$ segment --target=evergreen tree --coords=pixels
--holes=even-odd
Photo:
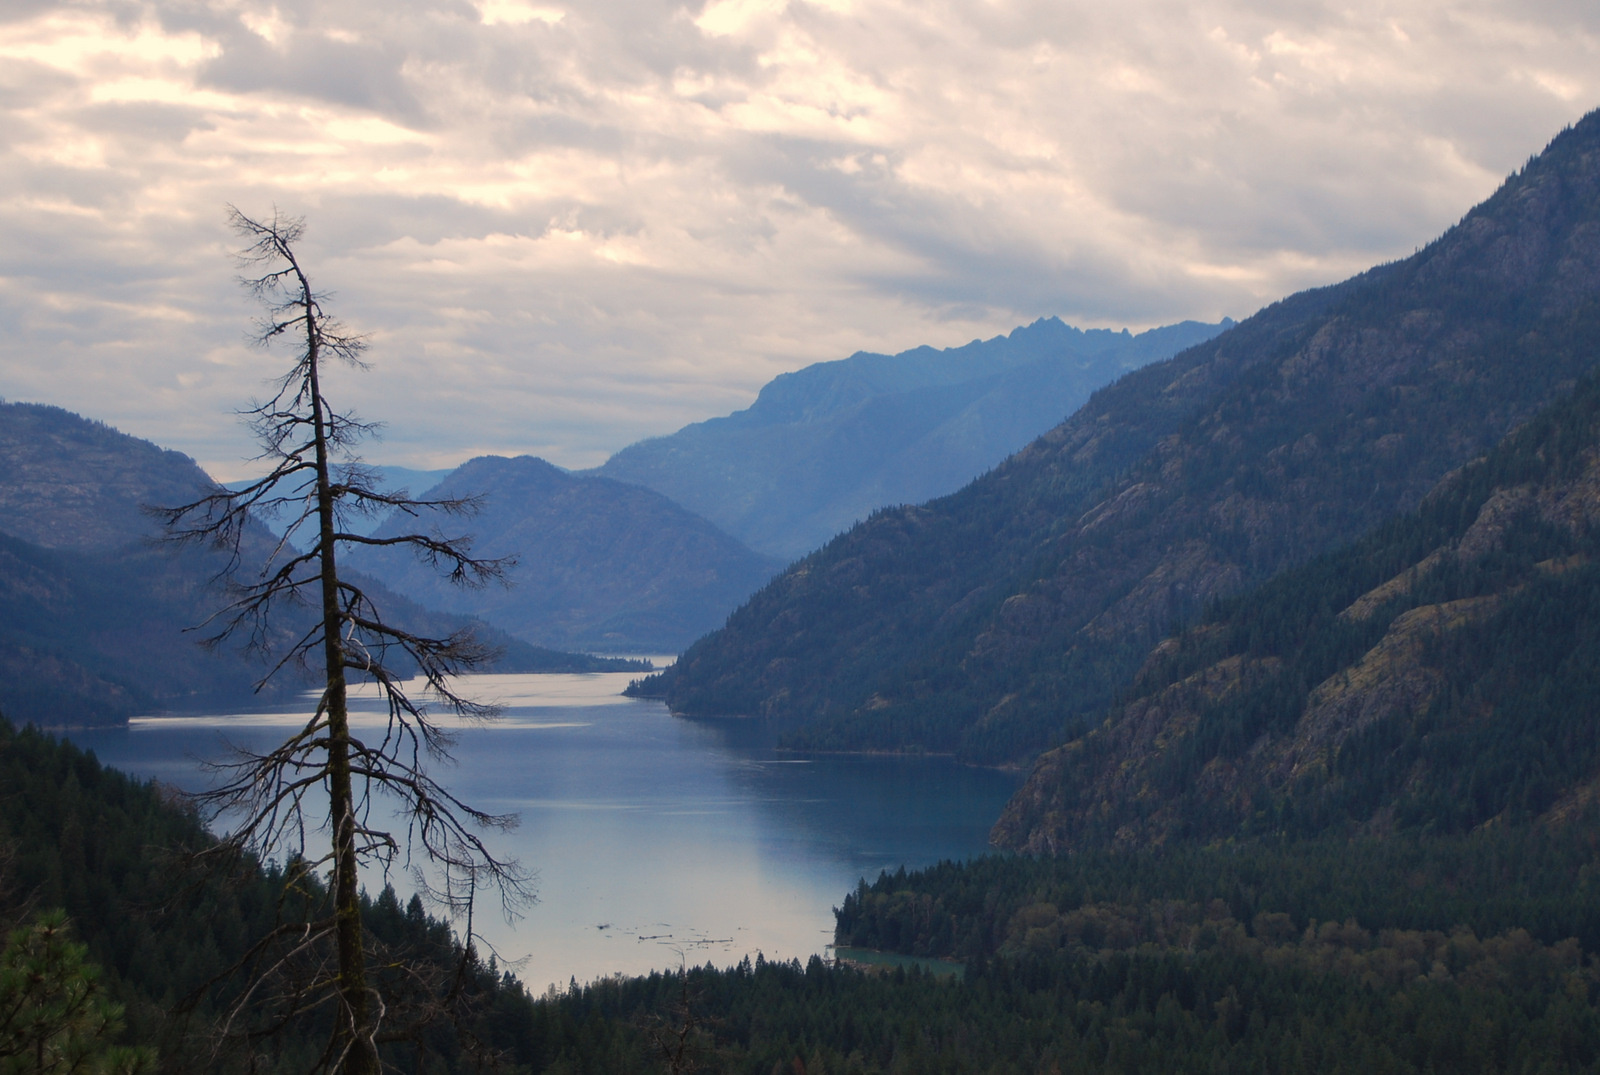
[[[155,1060],[149,1050],[109,1044],[121,1029],[122,1008],[102,995],[98,969],[86,959],[86,947],[71,940],[64,911],[43,912],[32,924],[14,930],[0,959],[0,1075],[134,1075],[151,1070]]]

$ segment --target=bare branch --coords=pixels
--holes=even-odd
[[[154,510],[172,542],[210,546],[224,552],[227,599],[197,630],[209,646],[239,639],[268,663],[258,688],[291,666],[314,668],[323,686],[314,715],[279,744],[264,751],[239,750],[211,767],[215,783],[194,799],[207,817],[229,829],[213,858],[290,856],[284,884],[300,906],[330,908],[322,917],[284,923],[252,947],[234,971],[253,978],[222,1030],[248,1026],[248,1037],[271,1032],[312,1011],[331,1011],[331,1035],[315,1069],[377,1075],[380,1028],[391,1004],[383,988],[373,984],[360,921],[358,865],[406,863],[421,894],[469,924],[479,890],[494,889],[508,918],[532,900],[532,877],[513,860],[495,856],[482,834],[511,827],[516,818],[474,809],[430,776],[429,764],[449,762],[452,737],[431,718],[431,704],[473,721],[492,719],[498,711],[458,692],[457,678],[495,656],[467,632],[435,638],[387,621],[366,591],[338,574],[338,552],[353,546],[406,547],[454,583],[475,587],[503,580],[514,560],[474,557],[470,539],[424,532],[376,539],[357,532],[342,521],[383,512],[464,516],[479,509],[476,497],[414,499],[405,491],[384,491],[354,450],[379,427],[331,405],[322,390],[322,367],[330,358],[364,369],[365,338],[346,329],[323,308],[328,296],[313,289],[295,250],[305,233],[304,220],[276,213],[258,221],[229,206],[229,222],[246,243],[238,255],[241,283],[263,306],[253,339],[261,347],[292,342],[297,351],[262,399],[241,413],[259,440],[267,474],[237,490],[216,489],[188,503]],[[369,743],[352,733],[347,699],[351,682],[375,684],[388,710],[380,737]],[[256,516],[290,512],[280,537],[266,540]],[[327,851],[308,856],[310,843],[327,835]],[[269,1014],[244,1019],[253,1006]]]

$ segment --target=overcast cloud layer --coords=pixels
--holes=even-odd
[[[0,395],[60,404],[193,455],[220,477],[240,476],[251,445],[232,412],[258,393],[275,360],[244,343],[252,308],[235,283],[224,206],[308,216],[304,258],[348,325],[371,334],[373,369],[335,388],[389,428],[373,460],[434,468],[486,452],[538,454],[566,466],[591,466],[630,441],[745,405],[774,374],[855,351],[957,344],[1053,313],[1075,324],[1119,327],[1247,315],[1268,301],[1408,253],[1455,221],[1565,125],[1600,103],[1600,6],[1589,0],[1215,0],[900,0],[589,0],[583,5],[505,0],[50,2],[7,0],[0,17]]]

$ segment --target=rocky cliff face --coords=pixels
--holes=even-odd
[[[1151,845],[1182,837],[1208,839],[1266,831],[1302,835],[1332,827],[1383,830],[1398,825],[1464,828],[1506,817],[1566,816],[1591,799],[1600,781],[1600,744],[1590,710],[1600,634],[1600,390],[1592,379],[1481,460],[1446,478],[1417,510],[1349,548],[1320,559],[1213,613],[1201,625],[1155,647],[1129,694],[1098,729],[1043,755],[995,828],[994,839],[1003,846],[1054,852],[1108,844]]]
[[[947,750],[988,763],[1023,758],[1098,715],[1157,639],[1212,601],[1351,539],[1395,513],[1412,509],[1436,482],[1566,390],[1595,363],[1600,314],[1600,115],[1590,115],[1439,240],[1413,257],[1268,308],[1208,343],[1137,372],[1095,395],[1081,411],[966,490],[925,507],[881,513],[783,575],[651,688],[687,713],[767,713],[792,722],[794,745]]]

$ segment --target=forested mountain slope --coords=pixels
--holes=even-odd
[[[19,721],[51,726],[117,723],[136,713],[162,708],[237,704],[249,699],[265,665],[235,649],[207,652],[186,629],[205,621],[226,598],[213,579],[225,563],[203,548],[178,550],[154,543],[160,528],[143,506],[186,503],[214,486],[208,476],[188,458],[52,406],[0,404],[0,708]],[[485,640],[503,649],[501,669],[582,671],[601,667],[593,658],[544,651],[486,629]],[[462,617],[430,611],[398,597],[379,598],[392,617],[421,631],[446,634],[470,625]],[[269,539],[264,531],[245,548],[262,555]],[[303,685],[285,678],[283,690]]]
[[[1020,760],[1096,719],[1156,641],[1206,603],[1352,539],[1394,514],[1412,509],[1445,473],[1478,454],[1574,384],[1600,357],[1600,113],[1567,131],[1454,228],[1411,258],[1273,305],[1213,340],[1120,379],[1065,423],[957,494],[927,505],[882,512],[784,573],[666,673],[642,686],[685,714],[762,715],[790,723],[790,744],[820,748],[953,750],[974,761]]]
[[[1600,800],[1600,726],[1594,721],[1594,699],[1600,696],[1600,384],[1589,378],[1573,395],[1512,434],[1496,450],[1448,478],[1414,513],[1388,523],[1367,539],[1279,576],[1257,591],[1213,608],[1194,628],[1156,648],[1127,699],[1093,732],[1042,757],[994,831],[1001,845],[1051,851],[1114,842],[1151,844],[1187,836],[1207,840],[1256,832],[1314,835],[1329,829],[1469,831],[1488,822],[1571,817]]]
[[[287,1075],[312,1069],[328,1033],[315,1011],[272,1033],[261,1019],[250,1020],[247,1029],[260,1035],[250,1050],[218,1046],[219,1017],[252,979],[228,970],[255,943],[282,924],[285,912],[281,873],[243,861],[231,877],[198,867],[185,858],[213,840],[190,810],[173,800],[172,790],[102,767],[91,754],[0,717],[0,904],[0,927],[8,930],[40,911],[58,907],[68,913],[72,932],[87,946],[105,992],[126,1007],[126,1042],[157,1046],[160,1073]],[[444,1004],[416,1039],[386,1045],[386,1064],[405,1071],[423,1050],[432,1054],[425,1071],[484,1071],[481,1059],[462,1046],[473,1038],[508,1056],[507,1071],[526,1071],[535,1043],[528,1041],[532,1005],[521,985],[472,956],[466,960],[448,925],[426,914],[419,900],[403,907],[391,888],[370,899],[363,897],[368,952],[379,951],[412,982],[458,982],[460,1027],[451,1027]],[[392,1027],[405,1017],[391,1011]]]
[[[605,478],[569,475],[541,459],[482,457],[462,465],[426,495],[430,497],[483,496],[482,511],[466,519],[421,519],[422,526],[462,529],[475,535],[474,556],[518,558],[505,586],[465,589],[454,587],[406,553],[383,549],[355,550],[346,562],[427,605],[478,617],[523,639],[543,645],[607,652],[676,652],[725,621],[728,613],[779,569],[779,563],[756,554],[703,519],[650,490]],[[406,518],[387,522],[375,532],[380,536],[418,526],[418,520]]]
[[[386,890],[365,904],[366,941],[403,1001],[432,1001],[437,1018],[383,1045],[386,1070],[602,1073],[662,1070],[663,1044],[678,1047],[681,1070],[989,1073],[996,1071],[1137,1072],[1214,1070],[1439,1072],[1594,1071],[1599,1063],[1600,918],[1594,848],[1581,829],[1499,827],[1459,837],[1267,842],[1051,857],[1005,856],[882,877],[841,898],[836,942],[966,960],[963,981],[899,972],[873,976],[814,957],[805,965],[762,961],[629,978],[609,977],[532,1000],[513,978],[464,955],[446,926]],[[206,833],[159,788],[104,769],[83,752],[0,721],[0,845],[0,923],[13,924],[40,908],[65,907],[110,996],[127,1005],[127,1041],[156,1046],[160,1072],[305,1072],[327,1032],[314,1013],[242,1048],[215,1052],[214,1020],[248,980],[230,977],[200,994],[187,1020],[181,1003],[280,919],[274,875],[246,867],[234,884],[183,869],[180,851],[206,844]],[[388,1026],[404,1027],[408,1012],[391,1007]]]
[[[627,447],[608,460],[596,473],[651,488],[705,517],[759,551],[788,561],[806,554],[881,506],[920,502],[952,492],[995,465],[1079,407],[1091,392],[1122,374],[1214,336],[1233,322],[1217,325],[1187,322],[1134,334],[1101,329],[1084,331],[1047,317],[1006,335],[941,350],[924,346],[894,355],[861,352],[841,361],[818,363],[773,379],[749,408]]]

